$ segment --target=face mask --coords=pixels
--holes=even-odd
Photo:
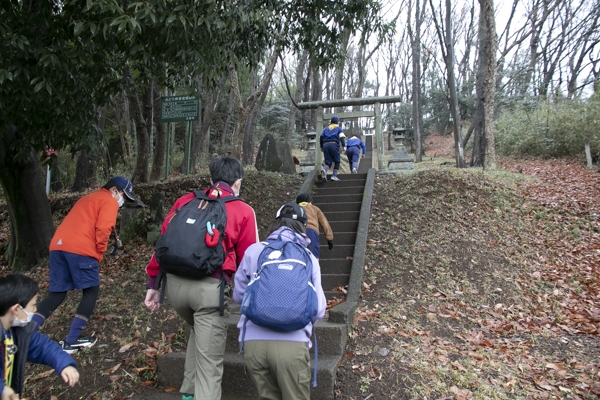
[[[15,318],[12,323],[12,327],[24,327],[31,322],[34,314],[32,313],[27,312],[22,306],[19,306],[23,312],[27,315],[27,317],[26,321],[23,321],[19,320],[15,315]]]
[[[119,193],[119,195],[118,206],[121,207],[124,203],[125,201],[123,196]]]

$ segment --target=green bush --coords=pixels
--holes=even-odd
[[[544,102],[537,103],[526,100],[512,110],[506,110],[500,115],[495,124],[496,146],[497,153],[505,155],[524,156],[561,157],[567,156],[578,157],[583,156],[585,143],[589,141],[594,159],[600,157],[600,102],[597,98],[578,101],[564,100],[554,103]]]

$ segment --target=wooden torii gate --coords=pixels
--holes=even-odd
[[[330,119],[332,114],[328,114],[326,119],[323,110],[325,108],[367,105],[374,105],[374,110],[370,111],[359,111],[336,113],[340,118],[375,117],[375,141],[377,149],[377,164],[378,170],[385,170],[384,149],[384,142],[382,126],[381,104],[395,103],[402,102],[402,96],[383,96],[381,97],[351,98],[336,100],[326,100],[298,103],[297,107],[300,110],[317,109],[316,133],[318,137],[322,131],[324,121]],[[321,165],[321,153],[316,146],[315,151],[315,169],[319,169]]]

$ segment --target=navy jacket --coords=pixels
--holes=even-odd
[[[23,327],[10,328],[17,350],[15,356],[13,368],[11,385],[12,389],[22,397],[23,386],[25,378],[25,367],[26,361],[47,365],[53,368],[59,376],[63,369],[68,366],[76,367],[76,362],[55,342],[51,340],[45,335],[34,330],[35,323],[30,323]],[[4,340],[6,332],[0,323],[0,354],[1,358],[0,365],[0,394],[3,390],[5,385],[4,379],[5,361],[5,355]]]

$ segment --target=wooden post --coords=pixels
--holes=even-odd
[[[165,180],[168,180],[169,175],[170,157],[170,153],[171,133],[171,129],[172,123],[167,123],[167,139],[166,143],[165,168]]]
[[[315,168],[317,171],[321,169],[322,159],[322,153],[320,147],[320,135],[323,129],[323,123],[324,125],[323,116],[323,107],[319,106],[317,109],[316,130],[315,154]]]
[[[380,103],[376,102],[374,105],[375,117],[375,131],[377,148],[378,170],[382,170],[386,169],[385,166],[384,143],[382,128],[382,119]]]

